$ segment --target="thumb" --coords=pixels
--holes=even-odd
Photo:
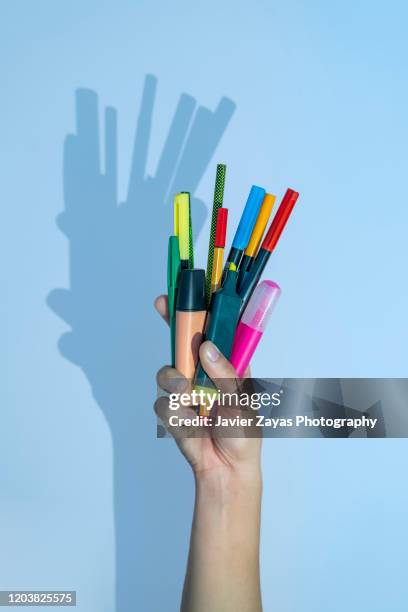
[[[237,373],[232,365],[212,342],[206,341],[201,344],[199,353],[201,365],[212,380],[216,382],[219,389],[224,392],[232,392],[236,390],[237,386]]]

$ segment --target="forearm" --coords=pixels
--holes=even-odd
[[[261,473],[257,470],[250,474],[228,475],[201,475],[196,478],[196,497],[188,565],[183,595],[181,612],[251,612],[260,612],[262,608],[261,603],[259,569],[259,551],[261,488]]]

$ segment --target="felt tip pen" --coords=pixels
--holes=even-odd
[[[205,281],[205,271],[200,269],[181,269],[179,277],[176,307],[176,338],[175,361],[176,369],[188,379],[192,380],[198,363],[199,349],[201,343],[206,316]]]
[[[194,266],[193,238],[192,230],[192,226],[191,207],[190,192],[180,192],[180,196],[183,202],[183,198],[187,198],[188,206],[188,267],[192,269]]]
[[[217,219],[215,237],[213,259],[213,265],[211,281],[211,292],[214,292],[220,288],[223,268],[223,256],[226,239],[226,235],[228,215],[228,209],[224,208],[219,208],[217,214]]]
[[[226,164],[217,164],[213,203],[211,218],[209,243],[208,252],[206,278],[206,290],[207,306],[210,303],[212,291],[211,290],[211,282],[213,269],[214,245],[216,231],[217,217],[218,209],[222,207],[223,203],[226,172]]]
[[[168,304],[171,339],[171,363],[172,367],[175,367],[175,341],[176,319],[176,311],[175,313],[176,303],[177,289],[180,270],[180,264],[179,241],[177,236],[170,236],[168,246],[167,280],[168,296]]]
[[[235,234],[225,267],[224,274],[225,275],[229,268],[229,264],[233,262],[238,270],[242,256],[248,244],[265,195],[265,189],[255,185],[252,185],[251,189]]]
[[[211,306],[207,318],[204,334],[204,340],[209,340],[214,343],[220,352],[228,359],[230,358],[236,327],[239,319],[242,304],[242,300],[236,291],[237,272],[234,264],[230,262],[230,267],[226,275],[222,289],[215,292],[212,297]],[[215,389],[214,385],[199,362],[194,380],[194,388],[200,390],[204,390],[208,393]],[[205,406],[200,406],[200,414],[205,414]]]
[[[179,197],[177,193],[174,197],[173,204],[173,225],[174,227],[173,232],[174,236],[179,237],[179,206],[178,208],[179,201],[178,199]]]
[[[189,267],[190,246],[190,210],[189,193],[181,193],[177,195],[177,202],[176,207],[178,211],[178,220],[177,227],[179,239],[179,243],[181,263],[181,268],[184,269]]]
[[[260,341],[281,293],[281,290],[278,284],[269,280],[263,280],[255,289],[243,313],[235,334],[233,346],[230,360],[236,371],[239,377],[243,376]]]
[[[275,247],[289,218],[300,193],[288,188],[274,217],[257,255],[245,277],[239,289],[239,293],[243,300],[243,309],[246,306],[258,282],[271,254]]]
[[[266,193],[264,198],[254,227],[247,247],[246,248],[240,265],[238,279],[238,291],[242,284],[246,274],[249,270],[259,249],[259,246],[269,220],[274,204],[276,200],[276,196],[268,193]]]

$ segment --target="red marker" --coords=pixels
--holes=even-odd
[[[244,278],[239,293],[240,296],[243,300],[243,309],[252,294],[259,280],[272,252],[276,246],[290,215],[299,196],[299,193],[288,188],[274,217],[255,260],[252,265],[249,271]]]
[[[224,208],[219,208],[217,213],[216,236],[215,234],[214,250],[212,276],[211,283],[211,293],[219,289],[221,285],[221,280],[223,268],[223,256],[226,238],[227,223],[228,215],[228,209]]]

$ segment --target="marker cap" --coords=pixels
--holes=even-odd
[[[247,247],[253,229],[265,194],[265,189],[255,185],[252,185],[246,204],[233,240],[232,247],[236,249],[243,250]]]
[[[299,196],[299,193],[291,189],[287,189],[285,194],[266,235],[261,247],[261,248],[271,252],[273,251],[287,222],[294,206]]]
[[[274,308],[281,294],[281,290],[278,284],[270,280],[264,280],[258,284],[243,313],[241,320],[241,322],[249,327],[262,333],[265,329],[268,323]]]
[[[200,269],[182,269],[180,273],[177,297],[177,304],[176,309],[179,311],[206,311],[205,288],[205,271]]]
[[[228,213],[228,208],[219,208],[217,212],[216,232],[215,237],[215,242],[214,244],[215,248],[225,248]]]

